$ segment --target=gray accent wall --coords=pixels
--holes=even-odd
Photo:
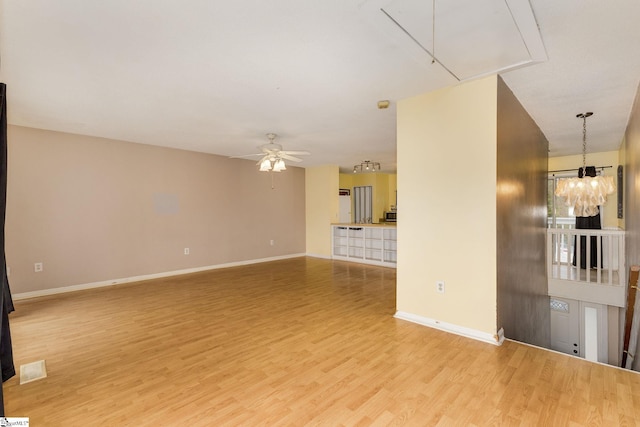
[[[640,182],[640,90],[638,90],[632,110],[625,135],[624,150],[625,155],[624,170],[624,208],[623,212],[626,235],[625,246],[627,271],[633,265],[640,265],[640,187],[635,184]],[[631,368],[640,372],[640,358],[636,358]],[[637,299],[635,308],[637,316],[640,307]],[[640,342],[640,336],[638,336],[638,342]],[[629,351],[634,352],[633,347]]]
[[[503,327],[506,338],[544,347],[550,347],[550,312],[545,263],[547,175],[548,141],[533,120],[501,78],[499,78],[497,96],[497,185],[496,192],[497,214],[497,302],[498,326]]]
[[[627,267],[640,264],[640,187],[636,186],[635,183],[640,183],[640,90],[638,90],[625,135],[625,163],[623,172],[624,174],[624,208],[623,213],[626,232],[626,255]]]

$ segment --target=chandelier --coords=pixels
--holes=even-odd
[[[379,171],[381,167],[380,163],[378,162],[373,162],[368,160],[364,160],[361,164],[353,166],[353,173],[374,172]]]
[[[607,200],[607,196],[615,192],[615,185],[612,176],[586,176],[586,119],[592,115],[592,112],[579,113],[576,117],[583,119],[583,159],[582,176],[575,178],[560,178],[555,191],[555,195],[565,198],[565,206],[574,206],[574,215],[578,217],[587,217],[596,216],[599,212],[598,206],[604,204]]]

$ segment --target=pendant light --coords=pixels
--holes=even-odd
[[[615,192],[615,186],[613,177],[609,176],[601,176],[597,175],[593,177],[586,176],[586,119],[594,114],[591,112],[579,113],[576,117],[583,119],[583,159],[582,176],[575,178],[560,178],[555,191],[555,195],[565,198],[565,206],[574,206],[574,215],[577,217],[587,217],[596,216],[599,212],[598,206],[603,205],[607,200],[607,196]]]

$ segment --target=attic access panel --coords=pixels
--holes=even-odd
[[[527,0],[435,0],[435,57],[437,62],[459,81],[496,73],[547,59],[535,18]],[[392,26],[395,32],[394,38],[415,54],[423,56],[418,60],[422,63],[430,63],[434,48],[433,27],[433,1],[417,0],[373,0],[377,5],[379,13],[387,18],[387,33]]]

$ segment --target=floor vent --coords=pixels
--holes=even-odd
[[[44,378],[47,376],[45,364],[44,360],[38,361],[26,364],[20,366],[20,384],[24,384]]]

